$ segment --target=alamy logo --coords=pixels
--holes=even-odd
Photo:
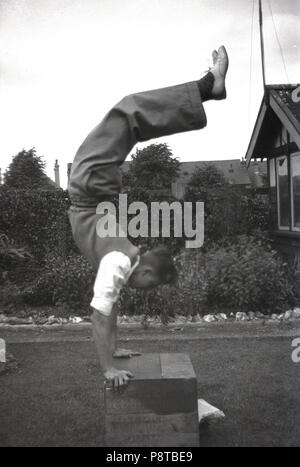
[[[291,357],[293,362],[296,363],[300,363],[300,337],[296,338],[292,341],[292,347],[296,347],[295,348],[292,353]]]
[[[295,103],[299,103],[300,101],[300,84],[298,87],[293,90],[291,95],[292,97],[293,102]]]
[[[178,200],[171,203],[165,201],[161,202],[150,202],[150,213],[148,206],[143,202],[133,202],[128,205],[126,194],[120,194],[119,199],[118,212],[114,203],[107,201],[102,202],[98,204],[96,212],[101,216],[97,222],[96,230],[99,237],[104,238],[109,237],[113,238],[130,236],[134,238],[141,237],[160,237],[160,231],[162,237],[167,238],[171,237],[171,216],[173,220],[173,236],[179,238],[184,236],[189,239],[185,243],[186,248],[199,248],[203,245],[204,239],[204,202],[198,202],[195,203],[189,202],[180,203]],[[132,216],[129,221],[127,216]]]

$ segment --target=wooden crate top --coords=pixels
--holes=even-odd
[[[195,374],[189,355],[184,353],[147,353],[137,357],[133,357],[129,359],[114,359],[115,366],[119,369],[127,369],[133,373],[135,380],[142,380],[173,379],[185,379],[196,378]]]

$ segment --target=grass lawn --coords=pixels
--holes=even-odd
[[[226,416],[224,420],[202,428],[200,433],[201,445],[206,446],[300,446],[300,365],[291,361],[291,337],[276,335],[247,336],[203,338],[201,333],[192,338],[167,334],[162,338],[140,339],[137,332],[129,334],[130,342],[126,338],[126,332],[122,337],[122,345],[146,352],[189,352],[198,378],[198,395],[224,411]],[[0,446],[101,446],[103,442],[103,423],[102,382],[93,343],[85,339],[72,341],[24,342],[8,342],[8,349],[18,361],[19,369],[0,376]]]

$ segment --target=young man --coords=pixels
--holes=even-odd
[[[139,142],[172,134],[199,129],[207,125],[203,102],[209,100],[220,100],[226,97],[225,79],[228,66],[228,56],[223,46],[213,52],[213,66],[207,74],[198,81],[156,90],[131,95],[126,97],[110,110],[103,120],[87,137],[78,150],[73,163],[68,187],[72,205],[69,211],[69,216],[74,238],[80,250],[97,272],[94,287],[94,296],[91,303],[93,310],[92,318],[94,338],[105,378],[112,381],[115,387],[124,385],[132,375],[129,371],[119,370],[114,367],[113,356],[131,356],[133,352],[116,349],[116,304],[121,288],[127,283],[132,287],[144,289],[152,288],[164,283],[172,282],[176,276],[175,268],[170,254],[165,247],[159,247],[142,254],[126,237],[100,238],[97,232],[97,223],[100,217],[95,210],[99,203],[110,199],[121,191],[119,168],[135,144]]]

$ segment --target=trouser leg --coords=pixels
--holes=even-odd
[[[118,169],[136,143],[164,136],[203,128],[206,124],[206,115],[202,104],[197,82],[191,82],[185,84],[129,95],[123,99],[111,109],[99,125],[95,127],[82,144],[77,153],[72,167],[69,188],[71,199],[75,197],[99,198],[103,195],[112,195],[120,192],[120,175]]]

